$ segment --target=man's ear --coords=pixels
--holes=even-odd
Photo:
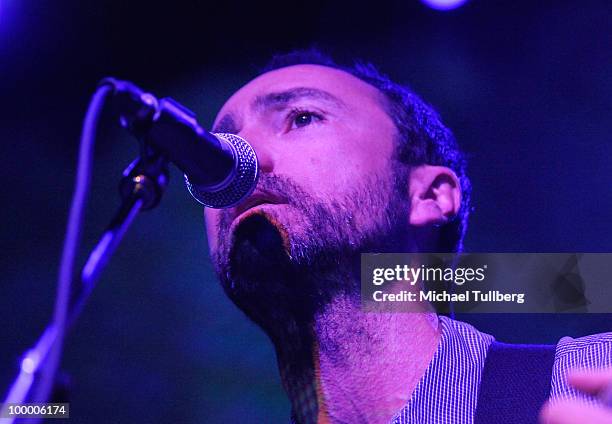
[[[443,166],[421,165],[411,169],[409,180],[409,195],[411,203],[410,217],[410,224],[417,227],[428,226],[435,226],[444,224],[454,217],[459,211],[461,203],[461,188],[459,180],[455,173],[449,168]]]

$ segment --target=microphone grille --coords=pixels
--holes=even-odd
[[[185,179],[187,188],[191,195],[200,203],[207,207],[220,209],[234,206],[250,195],[256,187],[258,178],[258,161],[254,150],[247,141],[237,135],[226,133],[213,133],[216,137],[228,143],[233,148],[236,165],[235,172],[228,183],[219,189],[203,189],[191,184],[186,174]]]

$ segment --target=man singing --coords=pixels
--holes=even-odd
[[[469,210],[470,184],[465,172],[465,157],[436,112],[409,89],[399,86],[369,66],[340,67],[319,53],[310,51],[276,57],[266,71],[240,89],[224,104],[215,121],[213,132],[236,134],[248,140],[257,152],[261,173],[257,188],[248,199],[230,210],[205,210],[207,234],[215,269],[229,298],[268,334],[275,347],[282,383],[292,405],[292,420],[297,423],[474,423],[482,374],[492,337],[467,324],[430,313],[366,313],[361,310],[359,268],[360,252],[440,252],[461,250]],[[577,340],[565,338],[559,343],[550,382],[551,403],[544,408],[540,419],[552,423],[612,423],[612,412],[599,395],[611,385],[611,374],[575,375],[569,384],[565,376],[570,367],[604,368],[612,364],[612,333]]]

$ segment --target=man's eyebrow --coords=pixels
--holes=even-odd
[[[343,108],[347,105],[337,97],[326,91],[320,89],[309,87],[297,87],[284,91],[271,93],[261,96],[256,97],[252,104],[252,109],[267,109],[286,106],[292,102],[303,99],[309,99],[322,100]],[[240,131],[236,119],[232,113],[228,113],[223,116],[213,128],[212,132],[221,133],[229,133],[236,134]]]
[[[297,87],[285,91],[269,93],[265,95],[256,97],[252,104],[253,109],[266,109],[285,106],[292,102],[303,99],[309,99],[322,100],[333,104],[340,107],[345,107],[345,103],[337,97],[326,91],[320,89],[308,87]]]

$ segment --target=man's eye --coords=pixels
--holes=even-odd
[[[291,125],[291,129],[296,129],[304,127],[310,125],[315,122],[322,119],[321,116],[313,112],[300,110],[295,110],[290,113],[289,119],[289,124]]]

